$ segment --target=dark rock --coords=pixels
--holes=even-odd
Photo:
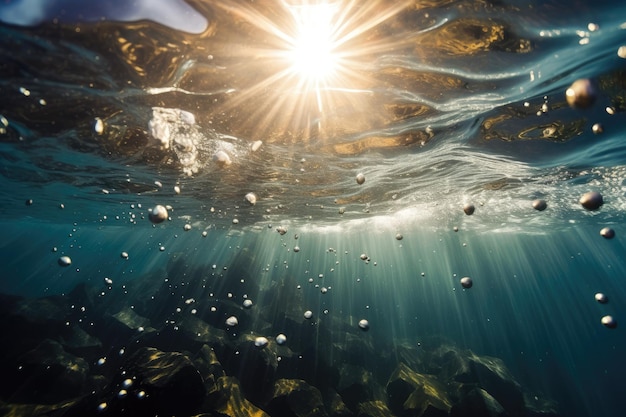
[[[12,367],[4,373],[3,379],[10,381],[13,389],[9,396],[13,402],[48,404],[52,404],[78,397],[83,393],[89,370],[89,366],[85,360],[66,352],[58,342],[46,339],[35,348],[18,357]]]
[[[69,293],[67,297],[70,304],[84,310],[91,311],[96,309],[96,305],[94,301],[97,297],[95,288],[90,288],[84,283],[80,283]]]
[[[557,404],[552,400],[543,396],[536,395],[532,395],[525,393],[524,398],[527,410],[525,417],[559,417],[560,415],[557,410]]]
[[[206,387],[209,389],[213,386],[220,377],[226,376],[222,366],[217,357],[214,350],[205,343],[193,359],[193,363],[200,373],[204,381]]]
[[[341,338],[333,344],[334,351],[335,351],[333,356],[338,358],[342,363],[347,363],[358,364],[367,363],[369,359],[377,356],[371,341],[360,332],[358,333],[343,333]]]
[[[211,416],[228,417],[271,417],[266,413],[258,408],[246,399],[242,394],[236,378],[227,376],[219,378],[213,388],[209,391],[205,402],[202,409],[208,412]]]
[[[329,387],[323,391],[322,394],[326,408],[330,417],[350,417],[355,414],[347,407],[340,395],[333,389]]]
[[[502,361],[497,358],[476,355],[470,351],[461,351],[451,346],[441,346],[432,353],[431,359],[440,365],[439,379],[444,380],[449,380],[467,384],[474,384],[485,390],[499,402],[510,415],[523,415],[525,408],[523,394],[520,386],[514,379]]]
[[[66,401],[56,404],[10,404],[0,401],[0,415],[8,417],[37,416],[59,416],[64,415],[63,412],[73,406],[77,401]]]
[[[225,356],[221,361],[227,374],[237,376],[242,390],[246,397],[253,402],[258,403],[267,395],[271,392],[278,364],[278,361],[275,348],[276,344],[272,343],[263,348],[257,347],[254,342],[254,336],[246,334],[233,350],[227,351]]]
[[[463,394],[459,402],[453,406],[450,412],[450,417],[473,417],[477,416],[484,417],[504,417],[508,415],[500,404],[486,391],[477,387],[473,387],[468,392]]]
[[[69,352],[85,358],[85,357],[94,358],[102,349],[102,344],[99,339],[89,334],[80,327],[76,325],[70,325],[63,328],[57,337],[57,341]]]
[[[265,409],[271,416],[296,417],[327,417],[328,415],[324,407],[322,396],[319,390],[302,380],[286,379],[279,379],[274,384],[271,398],[267,403]]]
[[[498,358],[484,357],[480,357],[473,355],[470,360],[470,368],[472,373],[480,386],[495,398],[504,408],[510,415],[523,415],[525,408],[523,396],[520,385],[516,382],[502,361]]]
[[[224,331],[210,326],[202,320],[194,316],[187,316],[174,323],[169,323],[157,331],[147,331],[137,335],[137,339],[141,345],[154,347],[160,350],[167,351],[180,351],[197,353],[206,345],[214,351],[220,361],[225,357],[225,352],[232,351],[235,347],[234,343],[228,341]]]
[[[387,378],[395,369],[398,363],[404,363],[411,369],[419,369],[421,370],[426,368],[422,361],[423,349],[414,345],[407,343],[399,342],[393,346],[382,346],[377,349],[379,356],[385,361],[387,373],[383,378]]]
[[[107,314],[97,317],[92,320],[96,323],[94,327],[98,330],[98,335],[104,346],[116,347],[118,348],[131,346],[130,342],[140,338],[144,338],[156,331],[150,325],[150,320],[140,316],[132,309],[128,307],[124,307],[116,313],[111,315]],[[131,353],[132,349],[126,352]],[[87,331],[94,331],[90,329]]]
[[[417,417],[424,416],[446,416],[451,408],[451,403],[444,388],[434,376],[419,374],[401,362],[391,376],[387,385],[387,395],[389,408],[395,413],[400,416],[408,415]]]
[[[360,366],[351,364],[343,364],[340,369],[340,374],[339,381],[336,388],[346,405],[352,410],[358,410],[358,404],[373,400],[374,395],[373,391],[374,381],[371,372]]]
[[[359,404],[358,408],[357,417],[390,417],[394,415],[389,409],[386,404],[382,401],[370,401]]]
[[[111,317],[125,329],[129,334],[133,334],[141,328],[145,329],[150,327],[150,320],[146,318],[140,316],[131,308],[126,307],[115,314]]]

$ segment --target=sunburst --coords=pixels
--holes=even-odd
[[[407,7],[408,2],[386,2],[379,0],[368,2],[353,0],[286,0],[276,4],[281,10],[265,13],[249,4],[229,2],[220,4],[229,13],[261,30],[271,40],[247,53],[253,54],[256,59],[262,58],[263,65],[276,69],[261,80],[241,91],[226,106],[247,107],[261,95],[266,103],[251,110],[248,119],[260,133],[271,127],[272,131],[304,130],[310,136],[321,131],[328,112],[337,107],[348,108],[352,106],[358,107],[363,94],[371,94],[370,81],[366,74],[373,56],[389,48],[389,40],[377,41],[363,35]]]

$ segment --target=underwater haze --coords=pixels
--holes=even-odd
[[[82,2],[74,0],[11,0],[0,3],[0,261],[0,414],[14,416],[397,416],[526,416],[611,417],[624,415],[626,380],[626,5],[621,1],[369,0],[183,0]]]

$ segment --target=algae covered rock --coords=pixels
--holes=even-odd
[[[123,410],[130,415],[139,416],[158,415],[190,415],[199,410],[205,397],[205,389],[202,377],[190,359],[186,356],[178,352],[164,352],[154,348],[141,348],[128,358],[122,367],[122,371],[114,378],[102,400],[107,403],[107,409],[114,414]]]
[[[254,405],[243,396],[236,378],[227,376],[218,379],[214,387],[208,393],[207,400],[202,408],[211,410],[210,416],[231,417],[270,417],[268,414]]]
[[[433,376],[420,374],[414,371],[404,364],[400,363],[389,379],[387,386],[387,393],[388,405],[393,412],[400,416],[408,415],[417,417],[426,416],[446,416],[451,408],[451,402],[442,384]]]
[[[17,370],[11,375],[4,374],[4,378],[10,377],[16,390],[11,395],[14,402],[28,402],[35,393],[39,403],[51,404],[74,398],[82,393],[85,388],[89,366],[86,361],[65,351],[62,345],[55,341],[47,339],[41,342],[38,346],[17,358]]]
[[[511,415],[523,415],[525,411],[524,395],[521,388],[501,359],[487,356],[480,356],[468,350],[463,350],[447,345],[442,345],[429,354],[428,361],[431,365],[431,371],[436,372],[439,379],[443,381],[452,381],[468,385],[473,385],[481,388],[487,392],[500,403],[503,408]]]
[[[357,417],[389,417],[393,415],[385,403],[377,400],[378,401],[369,401],[359,404],[358,410]]]
[[[268,402],[265,408],[270,415],[275,416],[316,417],[327,417],[328,415],[324,407],[322,396],[319,390],[302,380],[288,379],[279,379],[274,384],[272,397]]]
[[[469,392],[463,394],[459,403],[455,404],[450,411],[450,417],[472,417],[476,416],[489,417],[504,417],[508,415],[499,402],[486,391],[480,388],[475,387],[470,389]]]

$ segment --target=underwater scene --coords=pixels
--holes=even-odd
[[[0,416],[427,417],[621,417],[626,411],[626,9],[624,1],[548,0],[7,0],[0,2],[0,263]]]

